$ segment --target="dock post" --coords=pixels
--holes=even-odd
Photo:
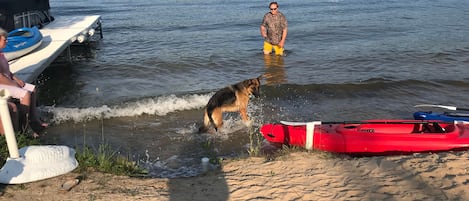
[[[98,22],[98,28],[97,26],[98,30],[99,28],[100,38],[103,39],[102,24],[100,19]]]
[[[5,89],[0,89],[0,113],[2,124],[4,129],[5,137],[10,156],[10,158],[14,159],[19,158],[19,153],[17,143],[12,124],[11,117],[9,112],[8,105],[7,101],[10,96],[9,91]]]
[[[66,55],[68,63],[71,64],[72,62],[71,54],[71,50],[70,45],[66,48]]]

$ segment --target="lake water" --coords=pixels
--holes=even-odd
[[[52,16],[83,15],[101,15],[104,38],[90,48],[72,47],[73,63],[55,62],[40,76],[40,108],[50,119],[53,124],[47,131],[44,141],[81,148],[84,144],[95,148],[101,143],[109,144],[122,154],[127,155],[149,170],[151,177],[178,177],[193,176],[200,173],[200,159],[205,156],[229,157],[243,155],[250,145],[263,141],[258,130],[261,124],[281,121],[309,121],[313,120],[332,121],[374,119],[410,119],[417,109],[412,106],[424,103],[462,106],[469,106],[469,25],[469,1],[443,0],[394,1],[371,0],[301,0],[280,2],[280,11],[286,15],[289,25],[286,47],[288,55],[284,57],[264,56],[259,28],[263,16],[268,10],[268,2],[256,0],[205,1],[113,0],[50,0]],[[245,127],[237,114],[228,114],[222,131],[214,135],[196,133],[203,118],[203,108],[212,94],[220,88],[258,75],[265,75],[261,89],[261,98],[250,101],[249,114],[253,121],[252,127]]]

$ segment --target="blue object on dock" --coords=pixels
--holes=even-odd
[[[25,27],[26,28],[21,28],[13,30],[14,31],[9,32],[7,39],[8,41],[6,46],[3,50],[3,52],[8,61],[18,58],[25,55],[29,53],[38,47],[39,47],[42,41],[42,35],[38,28],[36,27],[29,28]]]

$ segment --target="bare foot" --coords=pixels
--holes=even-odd
[[[49,124],[44,122],[40,123],[40,125],[44,128],[48,128]]]
[[[38,121],[34,121],[30,123],[30,126],[32,130],[36,133],[40,133],[46,129],[49,125],[48,123]]]

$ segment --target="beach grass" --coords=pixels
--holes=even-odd
[[[108,144],[100,144],[96,151],[87,146],[83,146],[82,148],[75,148],[76,154],[75,156],[79,164],[78,168],[75,171],[82,173],[86,173],[88,171],[93,170],[106,173],[110,173],[116,175],[139,176],[146,175],[147,173],[144,169],[140,168],[136,163],[130,160],[130,157],[120,156],[117,151],[113,150]],[[35,145],[41,145],[41,141],[23,133],[16,133],[15,135],[17,140],[18,148]],[[0,136],[0,164],[2,167],[9,156],[9,151],[7,145],[6,140],[4,136]]]
[[[100,144],[96,151],[87,146],[80,149],[76,148],[76,158],[80,165],[76,171],[85,172],[91,169],[96,171],[118,175],[139,176],[146,175],[147,173],[144,169],[140,168],[136,163],[130,160],[130,157],[126,157],[121,155],[116,151],[111,148],[108,144]]]
[[[95,171],[117,175],[135,176],[142,177],[146,176],[149,173],[144,169],[139,167],[137,163],[131,160],[130,156],[124,156],[114,148],[108,144],[102,142],[93,148],[86,145],[82,145],[74,148],[76,152],[75,156],[79,164],[76,170],[73,171],[79,173],[86,177],[87,173],[91,171]],[[266,157],[272,160],[277,160],[287,156],[291,153],[305,151],[304,149],[297,147],[284,146],[273,153],[269,154],[264,154],[262,150],[262,139],[261,135],[250,128],[249,133],[249,147],[247,150],[247,157]],[[216,165],[223,165],[223,158],[219,158],[214,150],[214,139],[208,139],[201,144],[201,145],[205,153],[204,155],[210,159],[210,163]],[[15,134],[19,148],[34,145],[41,145],[41,141],[30,136],[24,133],[17,133]],[[6,142],[5,137],[0,137],[0,155],[1,159],[0,164],[2,167],[9,156],[8,148]],[[238,158],[244,158],[241,154]],[[327,158],[332,156],[323,156]]]
[[[31,137],[26,134],[22,133],[17,133],[15,134],[18,148],[34,145],[40,145],[40,141],[37,139]],[[0,165],[3,166],[7,158],[10,157],[8,148],[5,136],[3,135],[1,136],[0,137],[0,156],[1,162],[0,160]]]
[[[249,146],[247,151],[249,155],[249,156],[253,157],[254,156],[260,156],[262,152],[262,136],[258,131],[257,133],[254,129],[250,128],[249,131]]]

